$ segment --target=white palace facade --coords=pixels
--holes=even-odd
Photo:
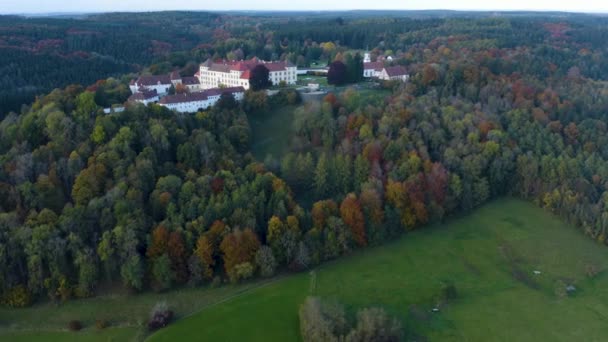
[[[257,65],[264,65],[269,71],[269,78],[273,85],[278,85],[283,82],[288,85],[296,84],[297,78],[297,67],[288,62],[267,62],[254,58],[250,60],[238,61],[219,61],[215,62],[208,60],[200,66],[199,72],[195,76],[200,80],[201,89],[210,89],[222,87],[242,87],[246,89],[250,89],[250,82],[251,72]]]

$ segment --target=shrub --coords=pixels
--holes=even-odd
[[[566,287],[567,287],[566,283],[564,281],[560,280],[557,280],[555,284],[555,294],[558,298],[562,299],[566,297],[567,295]]]
[[[82,324],[80,321],[76,320],[73,320],[68,323],[68,329],[71,331],[80,331],[82,328]]]
[[[585,273],[587,276],[588,277],[592,279],[596,277],[600,271],[598,266],[596,264],[590,263],[585,266]]]
[[[347,323],[343,307],[337,304],[332,305],[323,302],[317,297],[308,297],[301,306],[299,312],[301,334],[303,341],[307,342],[318,341],[326,341],[330,342],[339,340],[347,330]]]
[[[348,342],[365,342],[369,341],[380,342],[394,342],[403,340],[403,331],[400,322],[395,318],[391,318],[382,308],[368,308],[357,311],[356,325],[351,327],[345,313],[344,307],[337,303],[326,303],[315,297],[308,297],[305,302],[301,305],[299,312],[301,335],[304,342],[326,341],[333,342],[343,341]]]
[[[221,286],[222,282],[222,280],[220,276],[215,276],[212,281],[211,283],[211,287],[214,288]]]
[[[454,284],[452,283],[444,283],[441,290],[441,295],[443,300],[447,302],[455,299],[458,297],[458,293],[456,288]]]
[[[173,311],[169,309],[169,308],[166,302],[162,302],[155,304],[151,312],[149,321],[148,322],[148,328],[151,332],[167,326],[171,321],[173,317]]]
[[[360,310],[357,314],[357,325],[346,337],[346,342],[362,342],[371,341],[384,342],[401,341],[403,338],[403,333],[401,325],[395,317],[391,319],[387,313],[381,308],[368,308]]]
[[[1,300],[1,304],[12,308],[21,308],[29,306],[32,304],[32,298],[30,293],[24,286],[20,285],[10,289],[2,296]]]
[[[96,319],[95,325],[96,329],[101,330],[102,330],[108,327],[109,326],[109,322],[106,320],[102,319],[98,319],[97,321]]]
[[[231,272],[230,277],[231,282],[235,283],[241,281],[251,278],[254,272],[254,268],[252,264],[248,262],[244,262],[246,263],[242,263],[235,266],[233,272]]]

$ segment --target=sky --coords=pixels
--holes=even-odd
[[[431,0],[349,0],[345,1],[309,0],[300,1],[278,0],[179,0],[175,1],[165,0],[0,0],[0,13],[31,13],[134,11],[179,10],[209,10],[213,11],[224,10],[338,10],[367,9],[393,9],[412,10],[435,9],[472,10],[547,10],[581,12],[599,12],[608,13],[608,0],[585,0],[581,1],[565,0]]]

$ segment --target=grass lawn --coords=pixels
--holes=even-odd
[[[291,135],[292,137],[292,124],[295,110],[298,106],[285,106],[267,113],[248,117],[253,136],[251,150],[253,154],[258,160],[263,161],[266,156],[270,155],[280,159],[288,150]]]
[[[131,341],[138,335],[135,328],[110,328],[100,331],[85,330],[78,332],[57,331],[55,332],[46,331],[36,332],[15,332],[8,334],[0,333],[0,340],[4,341],[19,342],[39,341],[52,342],[86,341],[88,342]]]
[[[502,199],[493,202],[464,217],[455,219],[445,224],[424,228],[390,244],[365,250],[317,268],[315,285],[312,289],[309,273],[298,274],[251,291],[221,304],[209,307],[151,336],[149,341],[295,341],[299,339],[297,310],[306,296],[312,294],[339,300],[353,309],[365,306],[381,306],[402,319],[409,338],[420,340],[421,335],[432,341],[603,341],[608,339],[608,272],[604,271],[608,263],[608,249],[589,240],[578,231],[531,204],[513,199]],[[460,295],[437,313],[431,313],[444,282],[452,282]],[[573,296],[562,297],[556,292],[564,286],[559,284],[574,284],[578,290]],[[592,263],[604,270],[592,280],[585,275],[585,266]]]
[[[136,295],[119,295],[103,296],[82,300],[72,300],[60,305],[49,303],[41,303],[29,308],[19,309],[0,308],[0,341],[142,341],[146,334],[144,327],[150,311],[155,304],[162,301],[166,301],[174,311],[178,319],[198,311],[204,307],[225,300],[251,288],[264,285],[268,280],[259,280],[254,282],[237,286],[229,285],[213,288],[186,288],[159,294],[150,292]],[[79,332],[67,332],[67,325],[70,320],[80,320],[85,328]],[[97,331],[94,326],[96,319],[106,319],[112,326],[102,331]]]
[[[298,78],[297,84],[305,86],[311,83],[316,83],[320,85],[322,87],[327,87],[328,85],[326,76],[301,75]]]

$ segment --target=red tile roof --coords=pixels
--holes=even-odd
[[[385,68],[386,71],[389,77],[394,77],[407,75],[407,70],[402,66],[391,66],[393,67],[389,67]]]
[[[155,89],[151,90],[144,89],[143,91],[139,92],[136,93],[130,96],[128,100],[129,102],[138,101],[142,101],[151,99],[158,96],[158,94],[156,90]]]
[[[382,70],[384,67],[384,63],[380,62],[367,62],[369,63],[364,63],[364,70],[370,70],[372,69],[376,71],[382,71]]]
[[[140,76],[136,82],[139,86],[143,86],[162,85],[170,85],[171,83],[171,79],[169,75],[157,75],[153,76]]]
[[[250,60],[236,61],[222,61],[214,62],[210,60],[206,61],[201,65],[207,67],[212,71],[227,73],[231,71],[238,71],[243,72],[250,71],[256,66],[261,64],[267,67],[270,72],[282,71],[286,71],[286,68],[294,66],[288,62],[268,62],[262,61],[254,57]]]
[[[215,96],[220,95],[226,93],[230,93],[232,94],[246,91],[243,87],[232,87],[230,88],[217,88],[205,90],[206,91],[188,93],[171,95],[166,96],[161,99],[159,103],[162,104],[172,104],[194,102],[207,100],[211,96]]]
[[[197,77],[182,77],[181,80],[184,85],[193,85],[200,84],[200,82]]]
[[[232,93],[230,94],[239,93],[244,93],[246,90],[242,87],[230,87],[226,88],[217,88],[209,89],[202,92],[205,93],[209,96],[215,96],[220,95],[226,93]]]
[[[159,103],[162,104],[172,104],[192,102],[200,101],[204,101],[208,99],[207,94],[202,92],[195,92],[191,93],[187,93],[171,95],[166,96],[161,99]]]

